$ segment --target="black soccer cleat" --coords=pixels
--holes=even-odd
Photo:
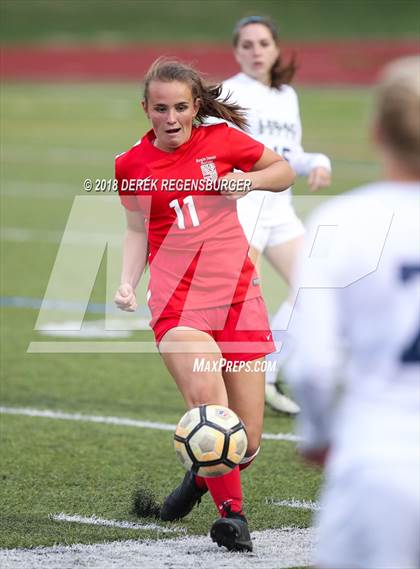
[[[244,515],[239,513],[233,512],[229,509],[226,516],[218,519],[213,524],[210,531],[210,535],[213,542],[216,542],[219,547],[224,546],[230,551],[246,552],[251,552],[253,547],[248,527],[247,521]]]
[[[207,492],[207,488],[203,489],[198,488],[195,482],[195,475],[189,470],[185,475],[182,482],[163,502],[160,512],[160,518],[164,521],[172,521],[180,519],[190,513],[196,503],[200,503],[203,495]]]

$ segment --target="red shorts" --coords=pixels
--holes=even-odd
[[[234,362],[254,360],[271,353],[276,349],[272,337],[265,304],[261,296],[243,302],[226,306],[207,308],[196,310],[187,310],[177,313],[173,311],[165,312],[155,321],[150,322],[158,345],[163,337],[170,329],[180,326],[187,326],[208,333],[218,345],[224,359]]]

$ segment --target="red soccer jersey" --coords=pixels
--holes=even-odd
[[[150,275],[149,292],[149,305],[155,319],[165,308],[175,310],[205,308],[228,305],[261,296],[257,275],[248,254],[249,245],[237,217],[236,201],[227,199],[215,189],[208,190],[205,181],[219,178],[236,169],[248,172],[263,154],[264,146],[247,135],[224,124],[194,127],[190,139],[173,152],[166,152],[154,146],[154,131],[149,131],[134,147],[116,158],[116,176],[122,203],[128,210],[138,210],[142,212],[148,234]]]

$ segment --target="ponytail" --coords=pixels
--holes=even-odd
[[[296,58],[295,54],[293,54],[286,65],[283,65],[282,58],[280,54],[272,67],[270,73],[271,78],[271,82],[270,87],[280,89],[283,84],[290,84],[294,76],[297,69]]]
[[[190,85],[193,100],[200,99],[199,109],[196,116],[196,121],[200,124],[204,122],[207,117],[214,117],[222,119],[232,123],[244,130],[247,128],[246,113],[245,109],[236,104],[229,102],[230,94],[221,100],[219,98],[222,93],[222,85],[218,84],[209,86],[205,84],[203,79],[199,73],[192,67],[184,63],[177,60],[161,57],[154,62],[146,74],[144,81],[144,99],[147,105],[149,93],[149,89],[151,81],[158,81],[165,82],[178,81]]]
[[[205,119],[210,116],[220,118],[234,124],[243,130],[247,130],[248,124],[246,118],[246,112],[243,108],[236,104],[229,102],[230,94],[229,94],[221,100],[219,98],[222,93],[222,84],[219,84],[211,86],[202,86],[199,96],[201,102],[199,110],[196,117],[199,123],[203,123]]]

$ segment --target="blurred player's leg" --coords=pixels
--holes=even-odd
[[[377,567],[403,567],[407,569],[417,569],[420,565],[420,546],[419,542],[420,528],[420,499],[419,468],[414,468],[412,464],[405,464],[401,460],[399,465],[392,464],[383,468],[376,466],[371,473],[366,473],[365,501],[372,507],[366,508],[365,517],[367,540],[366,569],[373,569]],[[375,531],[368,530],[375,527]]]
[[[418,477],[419,469],[411,464],[407,464],[399,468],[394,466],[399,459],[396,456],[396,461],[390,464],[375,465],[367,468],[361,464],[356,473],[354,469],[328,480],[321,499],[322,509],[317,516],[318,540],[317,567],[324,569],[363,569],[392,568],[417,569],[420,565],[420,545],[418,539],[420,532],[419,506],[420,506]]]
[[[293,300],[286,300],[279,308],[270,323],[277,351],[266,358],[270,365],[266,374],[266,392],[265,399],[267,404],[275,411],[295,414],[299,412],[299,406],[285,394],[281,386],[278,382],[278,374],[292,350],[292,338],[288,330],[293,308]],[[287,241],[274,245],[266,247],[265,254],[270,263],[282,276],[289,286],[291,281],[294,261],[303,241],[302,233]],[[301,223],[296,217],[296,223],[291,224],[290,231],[302,232]]]
[[[279,372],[289,356],[292,350],[292,338],[287,329],[293,309],[293,305],[289,300],[282,304],[270,323],[276,348],[276,352],[268,355],[266,359],[269,364],[265,376],[265,402],[274,410],[291,414],[295,414],[299,412],[299,408],[297,404],[285,394],[281,386],[278,381]]]

